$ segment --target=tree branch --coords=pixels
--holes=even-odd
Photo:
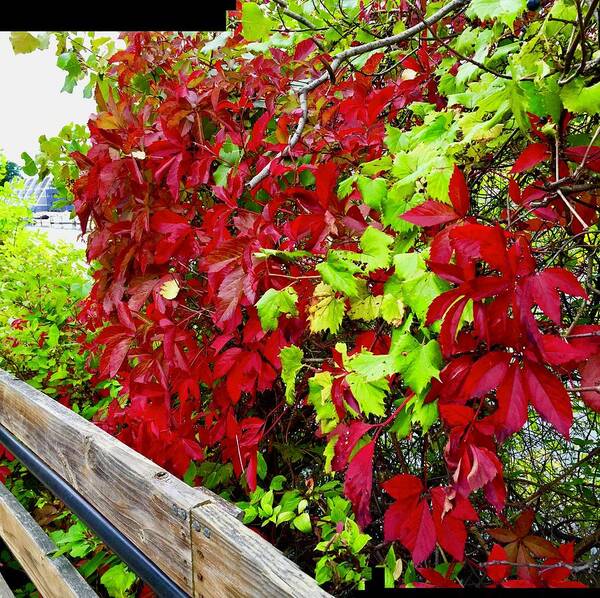
[[[592,451],[585,457],[581,459],[565,470],[556,478],[550,482],[543,485],[526,500],[526,504],[529,504],[542,495],[553,488],[556,484],[583,465],[585,463],[600,455],[600,447],[598,447]]]
[[[281,7],[283,13],[309,29],[314,31],[318,30],[318,27],[305,17],[302,15],[290,10],[288,4],[283,0],[273,0],[274,3]],[[313,37],[312,39],[318,48],[323,52],[325,52],[325,48],[319,40]]]
[[[391,46],[406,40],[426,29],[455,11],[463,8],[470,4],[470,0],[452,0],[429,17],[398,34],[349,48],[335,55],[331,65],[331,70],[334,74],[342,63],[348,59],[379,49]],[[247,188],[252,189],[268,176],[271,168],[275,161],[288,154],[300,138],[308,120],[307,97],[309,93],[330,79],[330,72],[325,72],[315,79],[305,84],[298,93],[302,110],[302,114],[295,130],[286,147],[275,155],[269,163],[247,183]]]

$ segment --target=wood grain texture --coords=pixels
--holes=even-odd
[[[10,588],[2,576],[1,574],[0,576],[0,598],[14,598],[14,594],[12,592]]]
[[[296,598],[325,597],[330,595],[320,588],[316,582],[273,546],[253,531],[214,504],[207,503],[194,509],[192,513],[192,528],[194,580],[194,598],[255,598],[292,597]]]
[[[44,394],[0,369],[0,423],[63,478],[114,525],[177,584],[188,593],[193,592],[190,513],[196,506],[211,503],[233,518],[241,514],[240,510],[207,489],[191,487],[72,411]]]
[[[93,591],[70,562],[63,556],[52,558],[52,554],[57,550],[56,546],[5,486],[0,483],[0,535],[14,556],[19,562],[40,593],[46,598],[97,598],[97,594]],[[0,596],[2,591],[0,586]]]

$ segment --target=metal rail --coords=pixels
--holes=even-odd
[[[168,598],[189,598],[189,594],[185,592],[177,585],[98,511],[92,506],[60,476],[56,473],[35,454],[4,427],[0,424],[0,442],[49,490],[58,498],[91,529],[95,532],[100,539],[109,547],[161,597]]]

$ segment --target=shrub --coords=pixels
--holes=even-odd
[[[76,319],[78,302],[89,293],[90,284],[84,252],[66,243],[52,244],[43,233],[26,228],[32,217],[29,200],[18,198],[16,191],[21,183],[16,181],[0,187],[0,366],[90,419],[116,395],[116,385],[108,381],[97,384],[88,370],[89,353],[81,347],[87,333]],[[8,486],[18,499],[48,531],[60,550],[74,558],[80,571],[92,585],[103,585],[110,596],[130,596],[127,591],[136,579],[66,508],[53,497],[4,449],[0,447],[0,480]],[[14,571],[21,570],[13,557],[5,550],[0,559]],[[34,590],[27,585],[20,589],[24,596],[30,596]]]
[[[102,426],[190,483],[208,484],[244,505],[247,521],[258,525],[295,560],[315,573],[336,594],[364,584],[373,566],[383,565],[387,582],[419,587],[477,585],[578,587],[571,570],[594,579],[594,561],[572,566],[593,544],[597,518],[583,488],[594,482],[590,434],[598,409],[598,317],[597,287],[598,60],[593,55],[597,28],[590,8],[562,0],[525,8],[525,2],[455,1],[418,8],[405,3],[327,3],[321,10],[304,3],[241,2],[232,31],[218,36],[145,32],[126,34],[127,48],[114,55],[96,95],[99,110],[89,123],[91,150],[72,154],[82,174],[74,185],[74,206],[89,237],[87,256],[100,264],[80,318],[98,334],[89,346],[99,358],[99,375],[119,380],[123,393],[110,404]],[[566,501],[577,526],[559,520]]]

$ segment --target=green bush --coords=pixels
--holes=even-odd
[[[0,366],[65,404],[88,419],[114,398],[117,388],[109,382],[94,385],[87,363],[89,355],[84,346],[86,331],[76,320],[77,304],[89,292],[90,280],[84,252],[67,243],[51,243],[44,233],[26,228],[32,217],[30,201],[19,198],[16,192],[23,182],[17,180],[0,186]],[[0,472],[9,477],[7,484],[17,498],[48,532],[59,548],[58,554],[66,553],[71,556],[83,576],[102,593],[99,584],[104,587],[104,594],[116,598],[129,597],[136,578],[85,526],[51,495],[17,461],[0,460]],[[11,569],[18,569],[18,564],[7,551],[0,549],[0,560]],[[29,584],[17,590],[18,595],[30,597],[37,594]]]
[[[0,191],[0,366],[54,397],[67,399],[66,388],[70,402],[83,404],[91,399],[90,375],[85,368],[86,355],[79,340],[83,332],[75,318],[77,302],[85,296],[89,288],[89,281],[84,260],[84,252],[66,243],[52,244],[44,234],[24,227],[32,215],[25,201],[17,199],[11,184],[5,184]]]

